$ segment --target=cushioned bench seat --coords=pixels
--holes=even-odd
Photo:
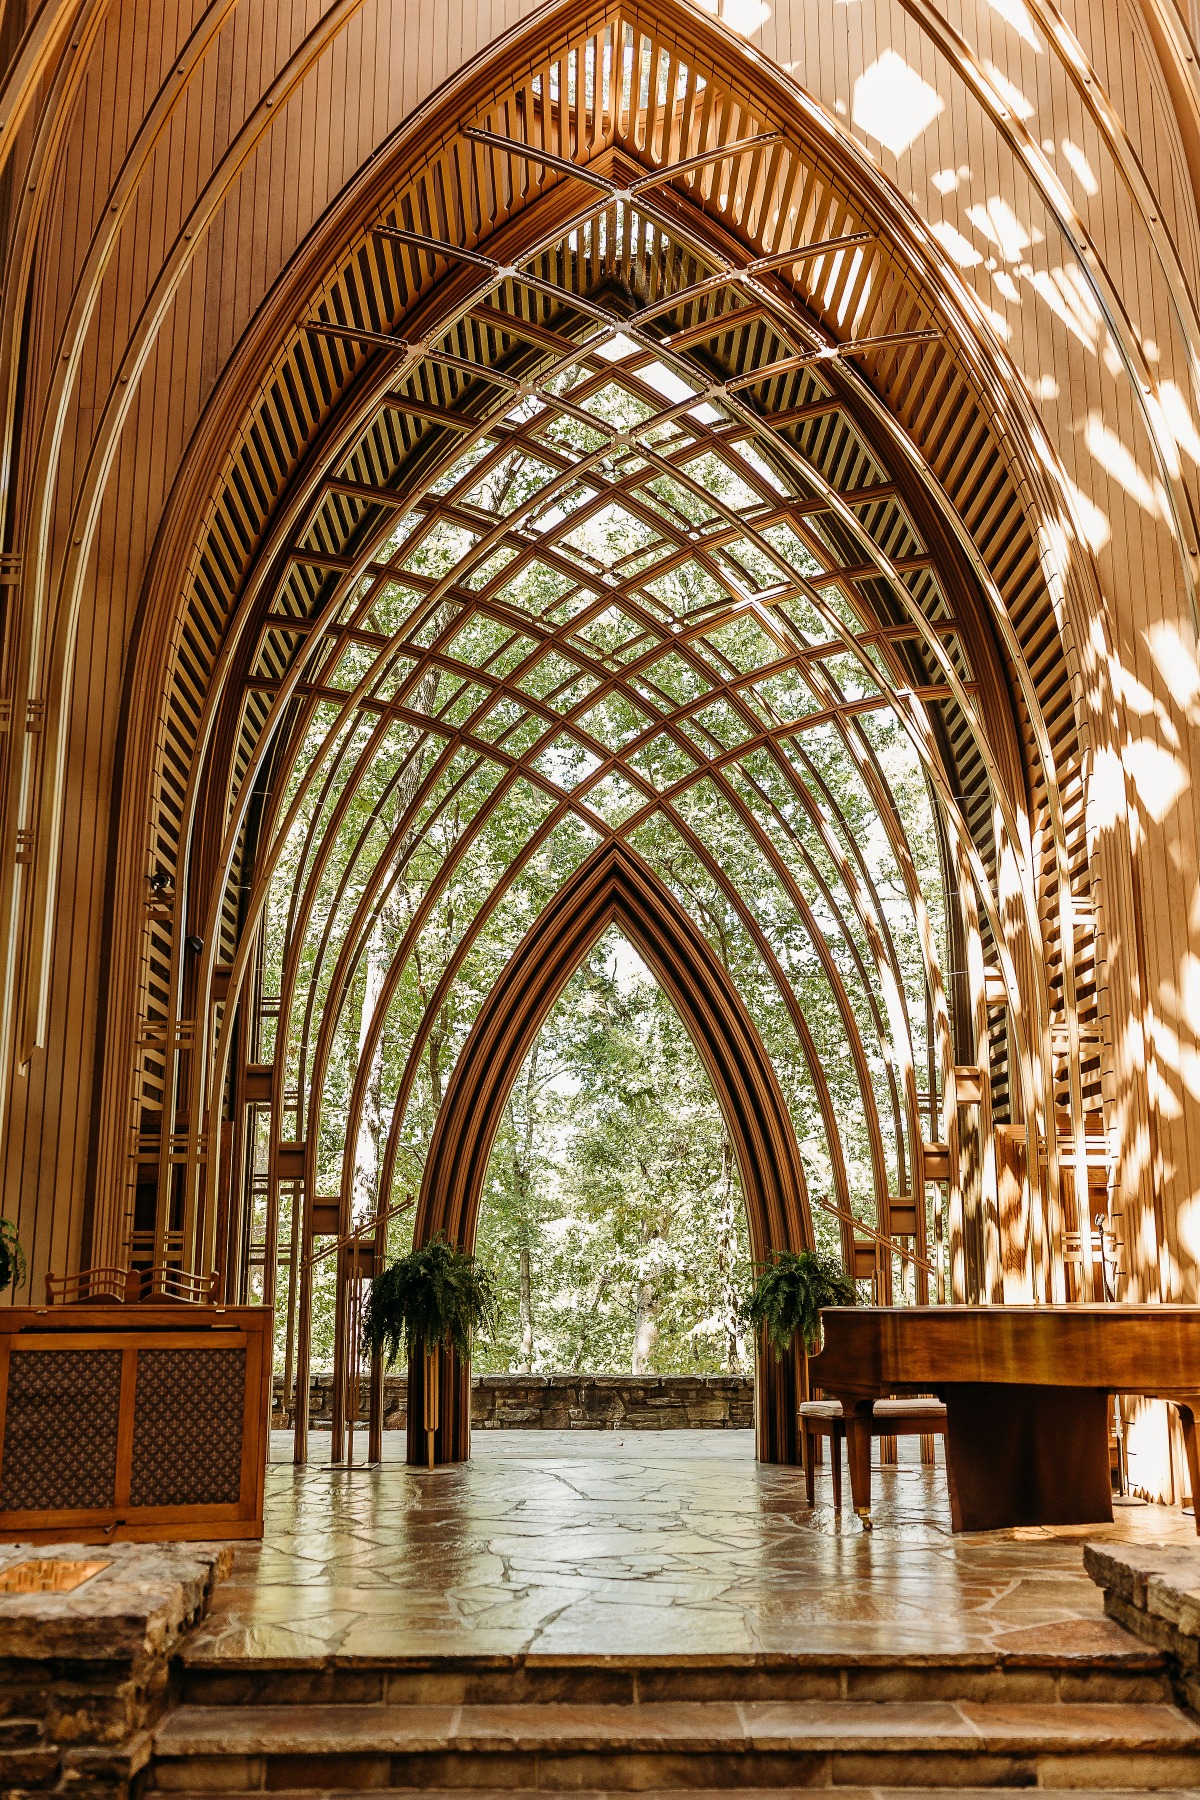
[[[838,1400],[821,1399],[803,1402],[798,1409],[801,1432],[807,1501],[812,1505],[815,1498],[815,1473],[817,1440],[821,1437],[829,1438],[835,1507],[840,1511],[842,1494],[842,1461],[841,1448],[845,1435],[845,1423],[842,1405]],[[920,1436],[929,1439],[946,1433],[946,1406],[936,1398],[915,1397],[876,1400],[872,1409],[872,1437]]]

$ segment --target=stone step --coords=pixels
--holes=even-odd
[[[1028,1800],[1029,1788],[993,1787],[837,1787],[837,1800]],[[709,1800],[778,1800],[779,1788],[701,1788]],[[1146,1789],[1070,1788],[1070,1800],[1144,1800]],[[445,1789],[384,1788],[372,1790],[372,1800],[444,1800]],[[472,1800],[538,1800],[542,1790],[515,1788],[471,1788]],[[695,1800],[696,1788],[639,1790],[639,1800]],[[626,1791],[609,1789],[575,1790],[571,1800],[612,1800],[617,1793],[625,1800]],[[1164,1800],[1200,1800],[1200,1788],[1174,1788],[1158,1790]],[[318,1791],[322,1800],[361,1800],[361,1790],[332,1788]],[[288,1789],[273,1791],[272,1800],[315,1800],[314,1790]],[[260,1790],[230,1790],[221,1800],[260,1800]],[[211,1789],[177,1793],[173,1800],[210,1800]]]
[[[372,1659],[361,1655],[344,1664],[315,1666],[258,1659],[197,1661],[194,1650],[184,1651],[180,1698],[193,1705],[495,1704],[552,1703],[622,1704],[671,1701],[943,1700],[1056,1702],[1173,1702],[1169,1662],[1160,1652],[1131,1641],[1129,1649],[1103,1655],[984,1653],[936,1656],[813,1655],[753,1653],[666,1658],[526,1655]]]
[[[1167,1704],[836,1701],[749,1702],[709,1701],[623,1704],[395,1705],[180,1707],[156,1731],[149,1786],[172,1793],[352,1788],[631,1790],[802,1786],[877,1787],[1057,1787],[1146,1790],[1186,1789],[1200,1777],[1200,1725]]]

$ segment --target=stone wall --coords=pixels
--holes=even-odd
[[[27,1545],[0,1545],[0,1796],[59,1796],[61,1800],[129,1800],[149,1760],[153,1727],[170,1704],[169,1661],[179,1642],[207,1611],[214,1583],[230,1569],[231,1549],[212,1545],[56,1545],[46,1550]],[[76,1580],[89,1567],[95,1571],[69,1590],[20,1591],[32,1578]]]
[[[472,1421],[475,1428],[580,1429],[624,1429],[749,1428],[753,1426],[753,1381],[752,1377],[671,1375],[655,1377],[613,1376],[541,1376],[509,1375],[481,1377],[473,1383]]]
[[[753,1427],[753,1378],[736,1376],[690,1376],[485,1375],[473,1381],[472,1421],[475,1429],[710,1429]],[[332,1378],[329,1374],[313,1375],[310,1387],[310,1425],[315,1429],[328,1428],[331,1422]],[[406,1424],[406,1377],[385,1377],[384,1428],[403,1430]],[[272,1424],[277,1428],[288,1428],[292,1419],[282,1406],[282,1381],[275,1377]],[[364,1381],[359,1416],[365,1422],[367,1395]]]

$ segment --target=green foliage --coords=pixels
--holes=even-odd
[[[854,1305],[858,1298],[854,1283],[834,1258],[817,1251],[806,1250],[798,1253],[772,1252],[768,1262],[760,1266],[755,1284],[743,1307],[743,1320],[754,1329],[764,1326],[777,1358],[781,1358],[798,1332],[809,1355],[818,1348],[821,1336],[820,1315],[821,1307]]]
[[[388,1366],[393,1366],[404,1347],[451,1345],[464,1360],[469,1357],[473,1333],[492,1322],[496,1307],[495,1283],[476,1257],[456,1248],[439,1236],[390,1265],[372,1284],[363,1316],[364,1348],[382,1353]]]
[[[26,1278],[26,1257],[17,1237],[15,1222],[0,1216],[0,1293],[11,1287],[19,1287]]]
[[[750,1367],[736,1303],[750,1273],[738,1175],[728,1135],[705,1068],[670,1000],[615,929],[595,946],[552,1011],[512,1092],[488,1168],[478,1240],[496,1271],[503,1304],[496,1328],[476,1346],[474,1365],[482,1372],[740,1372]]]

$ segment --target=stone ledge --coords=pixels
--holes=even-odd
[[[1194,1711],[1200,1711],[1200,1547],[1115,1545],[1091,1543],[1084,1547],[1084,1567],[1104,1592],[1105,1612],[1146,1643],[1167,1654],[1172,1663],[1179,1699]]]
[[[0,1545],[0,1572],[28,1561],[102,1562],[107,1565],[69,1592],[0,1593],[0,1792],[74,1796],[79,1800],[126,1800],[149,1756],[152,1729],[170,1703],[170,1657],[208,1610],[213,1587],[232,1565],[229,1545],[126,1544],[92,1545]]]
[[[231,1566],[232,1552],[230,1545],[154,1544],[68,1545],[46,1546],[0,1545],[0,1574],[10,1567],[32,1559],[77,1562],[105,1561],[109,1566],[69,1592],[0,1593],[0,1659],[29,1658],[39,1663],[60,1657],[75,1661],[115,1661],[167,1654],[175,1640],[206,1611],[213,1585]]]

